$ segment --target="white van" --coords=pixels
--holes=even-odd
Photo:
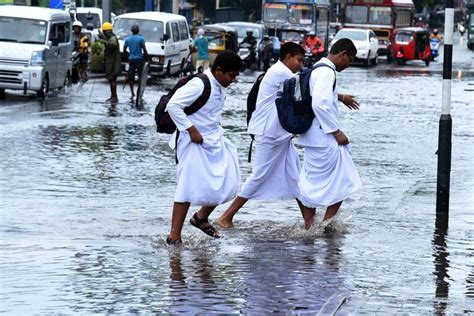
[[[71,57],[73,48],[71,37],[71,18],[68,12],[60,10],[45,8],[22,6],[6,5],[0,7],[0,95],[4,95],[5,89],[22,90],[25,94],[29,90],[36,91],[39,97],[44,97],[50,89],[61,88],[70,80],[72,64]]]
[[[192,43],[186,18],[180,15],[160,12],[139,12],[135,13],[129,13],[117,16],[113,25],[113,29],[119,40],[120,48],[123,64],[128,67],[127,59],[123,54],[124,39],[131,34],[131,27],[135,24],[139,26],[140,34],[145,37],[146,46],[150,59],[150,67],[149,74],[155,76],[179,74],[185,66],[187,58],[190,53],[190,46]]]

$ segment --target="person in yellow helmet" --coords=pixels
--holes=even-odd
[[[105,44],[105,48],[104,53],[105,61],[106,77],[109,81],[111,93],[111,97],[106,101],[114,104],[118,102],[117,91],[117,86],[116,82],[117,78],[121,73],[122,68],[121,64],[121,60],[120,51],[118,40],[116,36],[112,31],[112,24],[106,21],[102,26],[102,36],[98,39]]]

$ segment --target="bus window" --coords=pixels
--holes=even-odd
[[[299,4],[293,4],[290,7],[289,23],[300,24],[312,24],[313,20],[313,9],[312,11],[313,6],[311,5]]]
[[[287,16],[287,9],[286,4],[270,3],[265,3],[264,8],[264,12],[265,22],[286,22]]]
[[[412,14],[411,11],[407,10],[400,10],[397,12],[396,21],[396,25],[397,27],[404,26],[410,26],[411,24],[411,18]]]
[[[346,16],[346,22],[349,23],[359,23],[366,24],[367,22],[368,8],[365,6],[348,6],[347,5],[345,14]]]
[[[391,25],[391,8],[387,7],[371,7],[369,13],[369,24],[390,25]]]

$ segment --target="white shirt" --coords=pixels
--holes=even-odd
[[[249,134],[258,135],[264,135],[274,138],[278,138],[282,136],[290,136],[292,135],[282,128],[278,118],[278,114],[275,102],[280,84],[285,80],[294,76],[291,70],[284,64],[280,61],[279,61],[269,69],[265,75],[260,85],[256,104],[256,108],[249,123],[248,132]]]
[[[312,72],[310,79],[310,92],[312,96],[312,106],[315,116],[311,128],[305,133],[300,135],[297,141],[299,145],[310,147],[324,147],[328,145],[328,137],[335,138],[331,134],[339,129],[338,91],[337,87],[333,90],[333,85],[336,78],[335,72],[327,67],[319,67]],[[325,63],[335,70],[335,66],[328,58],[322,58],[319,63]]]
[[[225,97],[225,89],[215,78],[209,69],[204,72],[210,80],[211,86],[211,93],[209,99],[205,105],[195,113],[188,115],[184,114],[184,109],[189,106],[201,96],[204,90],[204,82],[199,78],[194,78],[177,90],[167,104],[167,110],[180,132],[187,133],[187,129],[194,125],[203,136],[211,134],[221,129],[220,123]]]

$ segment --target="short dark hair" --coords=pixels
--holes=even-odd
[[[341,52],[346,51],[349,55],[356,56],[357,52],[357,50],[354,44],[351,39],[345,38],[341,38],[334,43],[329,53],[335,55]]]
[[[288,55],[292,56],[299,55],[305,55],[305,51],[302,46],[296,43],[290,41],[283,44],[280,49],[280,56],[279,58],[282,62],[286,57]]]
[[[139,26],[135,24],[136,25],[132,25],[131,30],[133,34],[138,34],[139,32]]]
[[[219,66],[224,73],[229,72],[237,71],[238,73],[242,67],[242,61],[240,57],[235,53],[229,50],[225,50],[225,51],[220,52],[216,57],[212,66],[212,71],[215,71]]]

